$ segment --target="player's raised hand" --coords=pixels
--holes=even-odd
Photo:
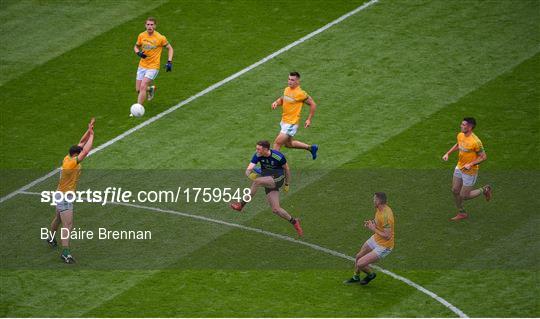
[[[304,128],[305,127],[306,128],[310,127],[311,123],[311,120],[309,119],[308,118],[305,122]]]
[[[448,158],[449,156],[447,152],[446,154],[444,154],[442,158],[443,160],[444,161],[448,161]]]
[[[89,121],[88,128],[89,130],[93,130],[95,121],[95,118],[91,118],[90,123]]]
[[[172,70],[172,61],[168,61],[165,66],[166,68],[166,72],[171,72]]]

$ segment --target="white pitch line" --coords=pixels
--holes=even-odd
[[[371,0],[318,29],[280,49],[247,67],[220,81],[210,86],[196,94],[186,99],[149,119],[130,129],[93,149],[88,156],[90,156],[125,138],[133,133],[163,117],[202,96],[214,90],[235,79],[281,54],[304,42],[355,14],[378,2],[380,0]],[[5,196],[0,198],[1,203],[34,186],[56,174],[61,169],[57,168],[47,174],[12,192]]]
[[[163,209],[155,207],[138,205],[129,203],[120,203],[112,202],[108,204],[123,206],[152,211],[170,214],[217,224],[219,224],[265,235],[309,247],[315,250],[323,252],[327,254],[354,262],[355,258],[331,249],[327,248],[311,243],[299,240],[288,236],[275,233],[261,229],[215,219],[197,215],[190,214],[172,210]],[[402,276],[396,274],[379,266],[373,265],[372,267],[379,271],[416,289],[434,299],[453,312],[461,318],[469,318],[464,312],[433,292],[414,282]],[[33,195],[42,195],[39,193],[33,192],[21,191],[20,194]]]

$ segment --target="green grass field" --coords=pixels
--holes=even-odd
[[[66,265],[59,261],[60,248],[51,250],[39,237],[41,227],[47,227],[55,210],[36,195],[20,194],[0,203],[0,316],[12,317],[456,317],[457,313],[415,288],[382,273],[369,286],[346,286],[341,283],[352,274],[352,262],[338,253],[353,256],[370,234],[362,226],[363,220],[373,217],[372,192],[385,190],[396,217],[396,248],[379,266],[421,285],[471,317],[540,317],[539,243],[540,131],[540,3],[536,1],[381,1],[87,158],[78,189],[103,189],[110,185],[134,191],[202,187],[248,187],[248,181],[242,175],[258,140],[275,138],[281,113],[269,106],[282,92],[291,69],[302,73],[302,86],[319,104],[312,128],[298,130],[297,139],[320,145],[319,159],[312,161],[304,151],[283,149],[294,175],[289,194],[282,193],[282,206],[302,219],[305,237],[297,243],[293,227],[272,214],[261,190],[243,213],[232,212],[225,203],[141,203],[137,206],[76,203],[75,228],[152,230],[152,240],[74,240],[71,247],[78,264]],[[1,58],[0,196],[5,196],[59,166],[69,146],[77,142],[91,116],[96,116],[96,147],[360,6],[363,1],[160,1],[130,2],[1,1],[0,10],[1,42],[10,44]],[[481,197],[465,204],[472,218],[455,224],[447,220],[456,213],[450,189],[455,156],[447,163],[440,158],[454,143],[462,117],[473,116],[479,121],[475,132],[483,141],[489,159],[481,165],[478,185],[493,184],[495,197],[488,204]],[[175,49],[174,72],[158,74],[156,99],[145,104],[147,114],[141,119],[128,118],[129,106],[135,102],[134,79],[138,59],[131,50],[146,16],[156,16],[160,33],[165,34]],[[55,189],[58,175],[28,189],[31,193]]]

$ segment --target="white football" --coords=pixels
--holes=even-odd
[[[133,104],[130,109],[131,114],[135,117],[140,117],[144,115],[145,111],[144,106],[140,104],[136,103],[137,104]]]

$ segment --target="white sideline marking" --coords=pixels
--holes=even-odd
[[[138,205],[136,204],[111,202],[110,204],[121,206],[125,206],[145,210],[147,210],[176,215],[189,218],[241,229],[269,236],[309,247],[315,250],[319,251],[354,262],[355,258],[331,249],[327,248],[311,243],[299,240],[288,236],[275,233],[261,229],[210,218],[181,212],[172,210],[168,210],[155,207]],[[410,280],[378,266],[374,265],[372,267],[381,272],[407,284],[434,299],[462,318],[469,318],[464,312],[433,292]],[[23,191],[20,191],[20,194],[33,195],[41,195],[40,193]]]
[[[214,90],[235,79],[281,54],[304,42],[366,8],[378,2],[380,0],[371,0],[318,29],[280,49],[247,67],[220,81],[210,86],[196,94],[184,100],[164,111],[130,129],[93,149],[87,156],[90,156],[139,130],[187,104],[196,99]],[[0,198],[1,203],[34,186],[56,174],[60,169],[58,168],[9,194]]]

